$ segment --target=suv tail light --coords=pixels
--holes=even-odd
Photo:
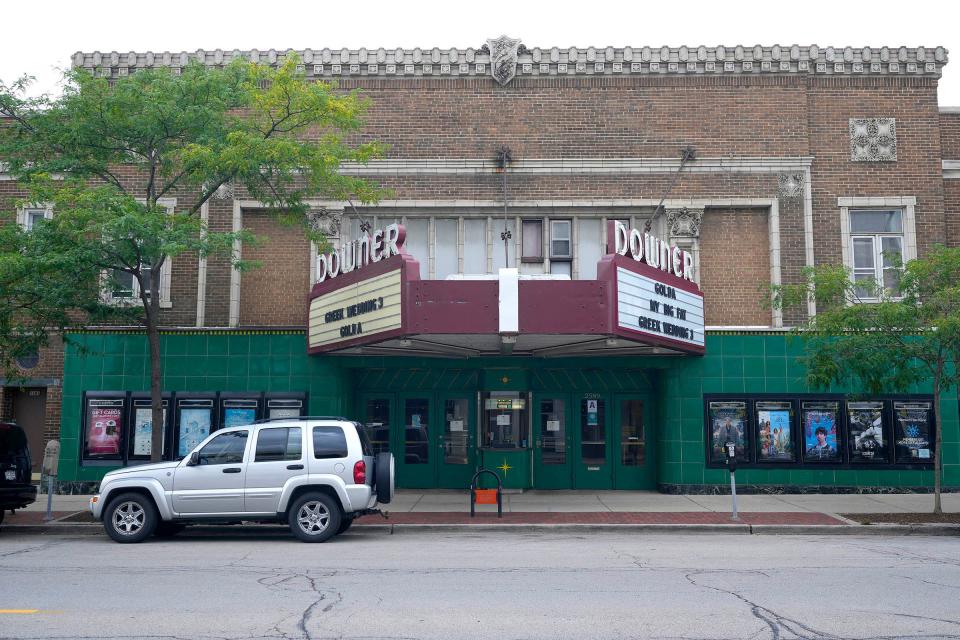
[[[360,460],[355,463],[353,471],[354,484],[366,484],[366,466],[364,460]]]

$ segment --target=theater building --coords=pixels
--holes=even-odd
[[[844,263],[859,278],[885,278],[895,252],[910,260],[939,244],[960,245],[960,110],[938,106],[937,85],[948,59],[944,48],[778,46],[732,47],[537,47],[501,36],[473,49],[299,50],[306,76],[362,91],[372,102],[361,138],[389,144],[386,158],[341,170],[380,182],[392,195],[372,207],[327,200],[312,202],[335,247],[321,254],[295,229],[283,226],[240,190],[224,189],[201,213],[215,229],[249,229],[270,241],[241,251],[263,267],[241,274],[220,258],[178,258],[164,267],[162,284],[166,457],[180,457],[213,429],[267,417],[339,414],[364,423],[376,449],[394,451],[401,487],[465,488],[477,467],[492,468],[514,489],[645,489],[669,492],[715,492],[728,486],[721,444],[732,439],[740,462],[739,484],[752,491],[927,491],[933,486],[932,390],[923,386],[899,396],[866,397],[858,388],[810,389],[797,358],[804,345],[787,334],[816,308],[779,313],[768,306],[770,284],[797,283],[805,266]],[[149,459],[148,347],[141,331],[94,326],[70,336],[75,345],[40,355],[24,388],[5,386],[0,407],[9,417],[20,394],[35,389],[46,396],[44,436],[62,439],[61,484],[64,491],[86,490],[108,470]],[[73,66],[116,77],[147,67],[181,67],[192,59],[216,66],[236,57],[276,65],[286,51],[215,51],[180,53],[76,53]],[[956,392],[943,396],[943,478],[946,489],[960,490],[960,424]],[[16,183],[0,178],[0,198],[18,198]],[[21,224],[56,211],[17,211]]]

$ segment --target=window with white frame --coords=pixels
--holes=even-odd
[[[878,285],[889,293],[895,293],[899,284],[899,275],[904,259],[904,235],[903,212],[899,209],[851,209],[849,213],[850,235],[850,243],[853,267],[853,274],[857,294],[862,300],[876,299]]]
[[[524,219],[522,222],[522,262],[543,262],[543,219]]]
[[[131,273],[117,269],[104,275],[105,287],[103,297],[107,303],[120,304],[134,304],[140,302],[140,284]],[[159,274],[154,273],[152,268],[146,265],[140,265],[143,284],[148,298],[152,289],[153,278],[159,278],[160,307],[167,308],[172,306],[170,294],[171,275],[172,269],[171,259],[168,257],[161,266]],[[168,214],[173,214],[176,202],[173,198],[158,201],[159,205],[165,207]]]
[[[52,219],[52,208],[48,206],[40,206],[36,207],[28,207],[18,210],[18,222],[26,231],[30,231],[34,229],[37,222],[44,220]]]
[[[572,275],[573,243],[572,238],[572,221],[568,219],[550,220],[550,272],[554,274]]]

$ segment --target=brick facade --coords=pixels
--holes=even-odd
[[[581,74],[518,77],[503,87],[487,75],[424,77],[345,75],[338,83],[343,90],[359,90],[371,102],[364,129],[352,141],[377,140],[389,146],[388,161],[492,161],[499,146],[510,146],[515,160],[678,160],[681,148],[692,144],[698,156],[669,192],[670,201],[701,200],[708,207],[699,233],[707,325],[771,325],[771,315],[759,301],[770,280],[770,220],[772,202],[778,206],[781,281],[797,282],[807,261],[806,213],[812,214],[814,261],[821,264],[841,262],[840,211],[837,198],[914,196],[919,253],[940,242],[960,247],[960,180],[943,180],[942,159],[960,159],[960,113],[939,112],[936,80],[945,59],[927,49],[924,60],[936,60],[936,73],[925,72],[919,53],[909,53],[921,64],[917,73],[852,74],[847,69],[833,76],[813,66],[799,74],[798,60],[790,54],[790,73],[750,73],[741,65],[735,73],[704,74],[701,60],[695,74],[655,73],[637,49],[645,73],[619,76]],[[306,321],[310,247],[297,229],[279,226],[269,215],[253,209],[242,211],[242,226],[268,239],[260,246],[243,247],[243,258],[262,261],[262,267],[242,274],[236,323],[244,327],[304,326]],[[648,202],[644,211],[651,212],[674,178],[672,166],[640,171],[542,170],[510,174],[510,199],[515,202],[624,200]],[[227,257],[211,257],[205,264],[205,282],[199,283],[199,257],[184,255],[172,261],[171,307],[161,312],[165,326],[194,327],[200,314],[206,327],[228,327],[231,322],[231,290],[234,279]],[[389,198],[417,205],[434,200],[497,203],[502,196],[501,176],[492,169],[474,172],[385,170],[368,176],[392,191]],[[849,126],[850,118],[896,118],[897,162],[852,162]],[[207,208],[210,229],[225,231],[233,229],[236,201],[211,199]],[[23,193],[13,181],[0,179],[0,209],[11,214]],[[58,433],[58,388],[49,387],[47,434]],[[795,194],[780,192],[780,174],[795,174],[806,184]],[[53,366],[51,377],[61,377],[62,354],[43,359]],[[367,207],[367,214],[391,216],[395,209]],[[754,163],[726,169],[723,162],[746,159]],[[79,54],[79,66],[94,64],[92,54]],[[783,318],[786,325],[803,320],[799,311]],[[748,208],[725,200],[757,202]],[[192,194],[173,194],[184,204]],[[458,215],[454,205],[443,212]],[[247,197],[238,188],[237,201]],[[140,179],[128,171],[126,180]]]

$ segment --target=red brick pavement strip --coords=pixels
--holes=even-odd
[[[389,519],[385,520],[379,516],[364,516],[356,521],[356,526],[389,524],[398,525],[458,525],[481,524],[529,525],[534,524],[571,524],[636,525],[641,524],[688,525],[710,525],[737,524],[728,513],[706,512],[520,512],[504,513],[502,518],[498,518],[496,513],[478,513],[474,519],[467,513],[445,512],[389,513]],[[740,524],[761,525],[843,525],[847,523],[823,513],[809,512],[758,512],[754,513],[740,513]]]

